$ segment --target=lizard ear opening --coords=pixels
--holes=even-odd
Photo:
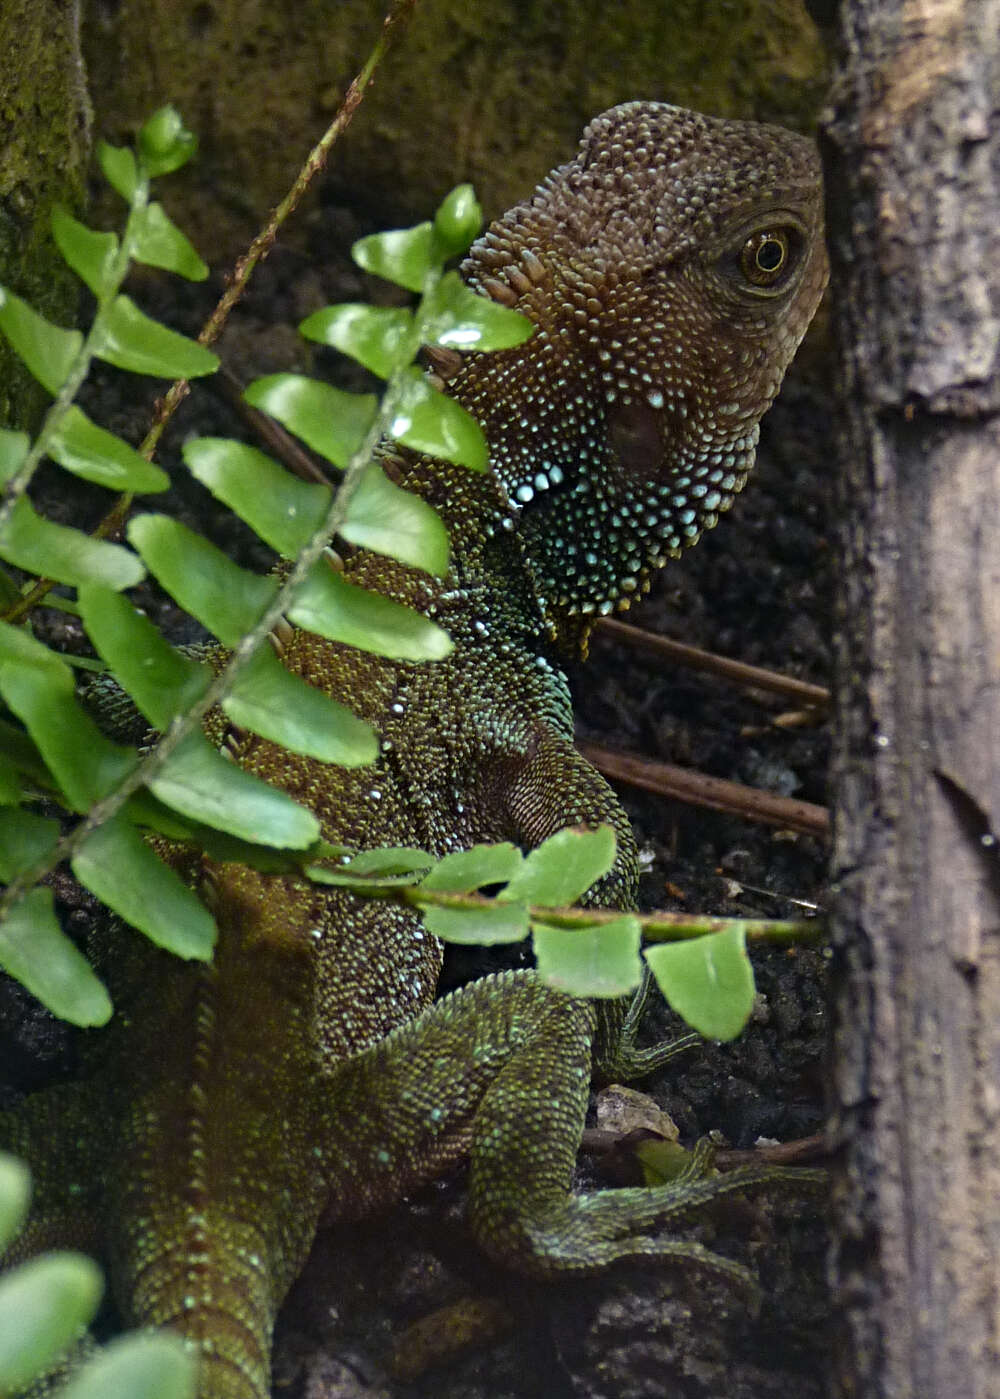
[[[618,478],[622,486],[627,488],[638,481],[649,482],[658,480],[668,447],[663,438],[664,414],[641,400],[625,403],[617,403],[610,408],[607,418],[607,436],[618,463]]]

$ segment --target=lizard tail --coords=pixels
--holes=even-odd
[[[115,1290],[121,1298],[127,1297],[130,1324],[153,1325],[178,1333],[196,1350],[199,1360],[198,1394],[209,1399],[270,1399],[270,1353],[272,1322],[280,1298],[276,1298],[266,1249],[256,1230],[229,1217],[222,1220],[182,1208],[172,1211],[159,1206],[156,1219],[140,1221],[125,1242],[126,1256],[114,1271]]]

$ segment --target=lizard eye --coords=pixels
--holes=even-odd
[[[744,234],[723,262],[730,276],[740,283],[745,290],[758,295],[767,295],[781,292],[801,264],[804,241],[802,230],[794,224],[775,222],[760,226]]]
[[[741,251],[740,266],[744,276],[754,285],[772,286],[781,275],[792,253],[787,232],[782,229],[767,229],[755,233],[746,240]]]

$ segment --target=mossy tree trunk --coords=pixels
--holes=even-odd
[[[49,233],[49,214],[56,201],[78,210],[82,203],[90,148],[90,107],[80,47],[80,0],[4,0],[0,7],[0,54],[3,60],[0,81],[0,282],[27,299],[43,313],[64,324],[74,313],[78,284],[59,259]],[[0,337],[0,422],[28,426],[45,399]]]
[[[831,246],[843,364],[843,604],[836,787],[836,1091],[846,1167],[838,1193],[834,1266],[842,1344],[836,1347],[834,1392],[869,1399],[987,1399],[1000,1393],[1000,906],[1000,132],[995,116],[1000,77],[1000,2],[923,4],[902,0],[852,0],[842,8],[842,56],[827,141]]]

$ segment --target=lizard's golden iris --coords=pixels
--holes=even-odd
[[[793,253],[791,231],[783,228],[769,228],[755,232],[746,239],[740,254],[740,269],[747,280],[754,286],[772,288],[787,272]]]

